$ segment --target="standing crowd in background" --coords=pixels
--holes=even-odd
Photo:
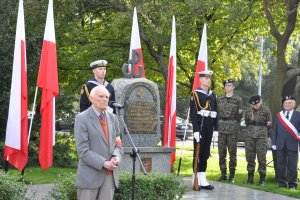
[[[298,160],[300,121],[300,113],[295,110],[296,100],[293,96],[289,95],[282,98],[282,110],[275,117],[275,122],[272,127],[272,116],[270,110],[263,102],[260,95],[254,95],[249,100],[249,106],[243,111],[243,106],[242,99],[234,93],[235,83],[233,79],[224,80],[224,94],[217,97],[209,88],[211,84],[212,71],[206,70],[199,73],[199,79],[201,86],[192,92],[190,103],[191,120],[193,125],[194,137],[193,182],[199,186],[192,188],[197,191],[203,189],[212,190],[215,188],[207,182],[206,177],[207,161],[210,154],[210,146],[213,135],[218,135],[218,142],[219,164],[221,175],[218,180],[225,181],[234,182],[237,161],[236,157],[237,151],[237,140],[239,132],[239,123],[244,115],[246,125],[245,150],[247,164],[248,178],[246,184],[254,184],[254,174],[256,167],[256,158],[258,163],[258,170],[259,176],[258,185],[264,186],[267,174],[266,165],[266,156],[268,148],[268,133],[272,130],[272,148],[275,155],[274,163],[277,167],[276,171],[279,183],[279,187],[286,187],[294,191],[297,187]],[[227,177],[227,150],[229,154],[229,177]]]

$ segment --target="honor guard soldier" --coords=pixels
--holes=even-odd
[[[194,185],[198,183],[198,190],[201,189],[213,190],[215,188],[207,182],[206,177],[207,161],[210,155],[210,149],[214,128],[215,126],[217,132],[217,106],[216,95],[209,89],[211,82],[212,71],[205,71],[199,72],[201,87],[197,88],[191,95],[190,106],[190,114],[193,127],[194,135],[194,158],[193,165],[194,171],[193,175]]]
[[[299,144],[300,138],[299,134],[300,128],[300,112],[294,110],[296,105],[296,99],[292,96],[285,96],[282,100],[283,110],[276,115],[274,127],[272,131],[272,149],[276,150],[277,158],[277,172],[279,184],[279,187],[287,187],[292,190],[294,190],[297,188],[298,158]]]
[[[80,112],[81,112],[85,110],[91,106],[91,102],[89,98],[89,95],[91,91],[95,86],[102,85],[108,90],[110,95],[109,97],[109,101],[115,101],[115,94],[113,86],[107,81],[105,79],[107,67],[108,62],[105,60],[98,60],[91,63],[90,66],[94,74],[94,78],[90,80],[85,84],[83,86],[81,91],[80,102]],[[112,112],[112,108],[108,107],[107,109]]]
[[[230,173],[228,181],[230,182],[234,182],[234,177],[237,164],[236,153],[237,155],[237,138],[239,130],[239,123],[241,119],[243,114],[242,109],[242,99],[234,94],[234,88],[235,88],[233,79],[229,79],[223,82],[224,85],[225,93],[217,98],[218,125],[218,129],[219,133],[218,138],[219,165],[221,172],[221,176],[219,179],[220,181],[227,180],[227,166],[226,162],[227,152],[228,149],[230,159],[229,164],[229,169]]]
[[[249,102],[251,106],[246,110],[245,115],[245,121],[247,128],[247,132],[245,140],[245,150],[247,163],[248,179],[246,183],[253,184],[254,182],[253,180],[255,168],[256,163],[255,162],[256,156],[258,160],[258,171],[260,176],[259,185],[263,186],[265,184],[266,168],[267,139],[268,135],[268,131],[271,127],[271,123],[272,117],[269,108],[263,105],[261,98],[258,94],[250,98]]]

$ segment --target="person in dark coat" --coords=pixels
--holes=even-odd
[[[211,82],[212,71],[207,70],[199,73],[201,85],[202,86],[198,88],[191,94],[190,107],[190,114],[193,127],[194,135],[194,159],[196,154],[196,149],[197,143],[200,143],[200,151],[198,159],[193,161],[198,163],[197,174],[193,176],[197,175],[198,181],[198,185],[199,189],[213,190],[215,188],[207,182],[206,177],[207,161],[210,155],[210,149],[213,133],[213,131],[217,131],[217,104],[216,95],[209,89]]]
[[[282,101],[283,106],[283,110],[278,113],[276,117],[275,122],[272,133],[272,149],[276,150],[277,156],[277,174],[279,183],[279,187],[287,187],[294,191],[297,187],[298,159],[299,144],[300,118],[300,112],[295,110],[296,102],[294,96],[285,96]]]
[[[94,74],[94,77],[85,84],[82,87],[80,99],[80,112],[82,112],[91,106],[92,104],[89,98],[90,93],[93,88],[99,85],[103,85],[108,90],[110,95],[109,100],[109,102],[115,101],[115,96],[114,87],[107,81],[105,79],[107,67],[108,62],[105,60],[98,60],[91,63],[90,66]],[[108,111],[112,111],[113,109],[108,106]]]

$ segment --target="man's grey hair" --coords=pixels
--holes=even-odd
[[[97,90],[101,90],[106,91],[109,95],[109,91],[104,87],[106,86],[101,85],[99,85],[95,87],[91,90],[90,95],[91,96],[95,97],[95,94]]]

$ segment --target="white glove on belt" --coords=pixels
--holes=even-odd
[[[272,145],[272,149],[275,150],[276,150],[276,145]]]
[[[197,143],[201,142],[200,141],[201,138],[202,140],[202,137],[200,133],[198,132],[194,132],[194,137]]]

